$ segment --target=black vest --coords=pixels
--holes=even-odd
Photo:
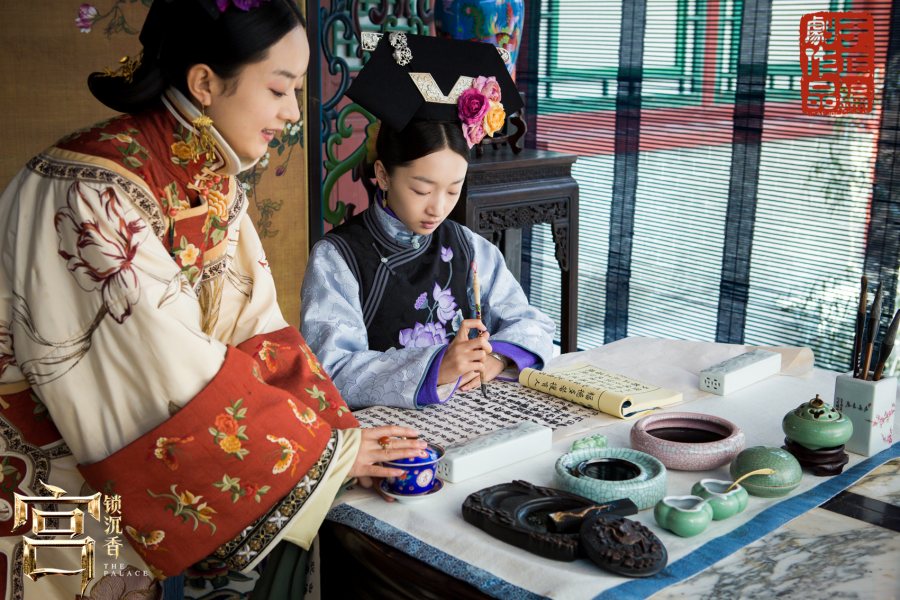
[[[452,315],[461,309],[463,318],[474,318],[468,295],[469,273],[473,252],[460,225],[452,221],[444,221],[431,235],[421,236],[419,248],[400,246],[379,224],[374,211],[383,209],[372,206],[327,234],[324,238],[334,245],[349,267],[359,285],[359,299],[368,336],[369,349],[379,351],[403,347],[440,344],[440,331],[445,332],[448,343],[454,334]],[[405,345],[400,342],[400,332],[408,329],[406,336]],[[447,247],[453,252],[449,262],[444,260],[448,256]],[[436,283],[442,303],[435,298]],[[456,306],[450,306],[450,294]]]

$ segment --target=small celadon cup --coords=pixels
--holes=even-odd
[[[429,444],[425,449],[426,457],[415,457],[381,463],[385,466],[404,470],[404,474],[399,477],[392,477],[386,478],[387,488],[391,493],[401,495],[415,495],[428,493],[437,483],[436,473],[437,467],[444,454],[444,449],[435,444]]]
[[[692,487],[691,494],[706,499],[713,511],[713,520],[723,520],[742,512],[747,507],[749,496],[748,491],[739,484],[732,489],[726,492],[733,482],[714,479],[702,479]]]
[[[654,516],[657,523],[662,527],[682,537],[691,537],[699,534],[706,530],[713,518],[713,509],[706,499],[693,495],[684,496],[668,496],[659,501],[654,508]]]

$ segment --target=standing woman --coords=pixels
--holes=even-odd
[[[131,544],[116,561],[161,576],[177,575],[200,561],[229,573],[252,570],[282,538],[307,549],[341,485],[349,478],[394,475],[376,461],[420,454],[424,441],[378,438],[416,435],[411,429],[388,427],[362,430],[300,334],[282,318],[260,240],[247,213],[246,197],[235,175],[256,163],[276,134],[300,117],[297,100],[310,55],[300,14],[291,0],[155,0],[141,32],[142,57],[125,61],[118,72],[90,76],[89,88],[101,102],[126,114],[68,136],[29,162],[0,197],[0,408],[4,476],[23,496],[50,495],[40,479],[79,497],[98,492],[121,500],[120,542]],[[32,584],[34,597],[72,597],[78,577],[51,577]],[[85,516],[84,521],[100,549],[116,531]],[[17,565],[14,547],[25,527],[0,539],[7,567]],[[14,569],[6,597],[21,593],[22,575]]]

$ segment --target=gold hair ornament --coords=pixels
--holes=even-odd
[[[119,67],[115,70],[108,68],[104,69],[104,74],[109,77],[122,77],[129,83],[131,83],[135,72],[140,66],[142,57],[142,53],[140,53],[134,57],[124,56],[119,60]]]

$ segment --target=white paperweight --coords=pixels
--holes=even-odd
[[[437,473],[440,478],[454,483],[475,477],[537,455],[550,449],[552,445],[552,429],[529,421],[523,421],[515,425],[499,429],[447,447],[443,459],[439,464]]]
[[[723,396],[753,384],[778,373],[781,368],[781,355],[776,352],[761,350],[753,350],[731,358],[703,370],[699,375],[699,388],[704,391]]]

